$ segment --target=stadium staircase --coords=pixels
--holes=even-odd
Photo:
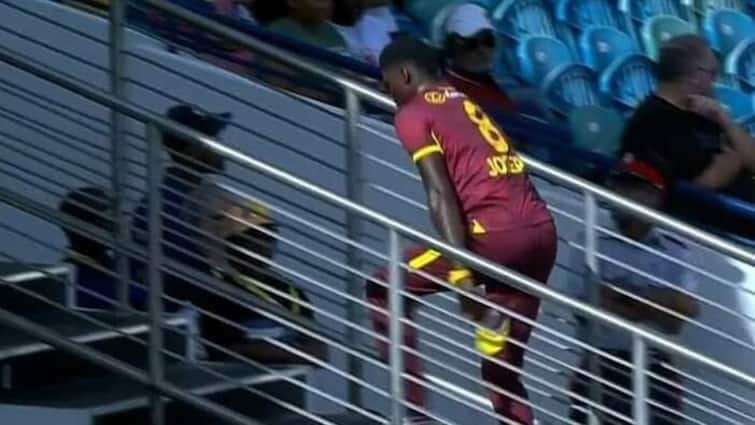
[[[680,359],[675,371],[685,378],[684,419],[690,424],[755,424],[754,317],[755,253],[700,230],[633,204],[583,180],[532,159],[527,160],[541,192],[550,203],[559,225],[559,266],[549,289],[435,240],[427,222],[421,189],[388,124],[372,118],[392,113],[393,105],[386,97],[338,73],[161,0],[139,1],[165,16],[261,56],[272,57],[286,65],[285,74],[324,81],[342,92],[343,108],[304,98],[207,63],[209,59],[127,26],[125,2],[115,2],[107,19],[44,0],[0,0],[0,249],[0,423],[16,425],[173,424],[401,424],[408,406],[401,388],[400,301],[398,252],[407,243],[418,242],[432,246],[546,300],[523,371],[539,425],[570,423],[567,414],[573,396],[568,381],[579,369],[581,354],[606,355],[580,340],[575,314],[614,325],[631,335],[634,351],[633,417],[622,416],[597,403],[587,401],[599,423],[647,423],[647,349],[659,347]],[[317,320],[309,321],[274,310],[247,293],[217,288],[214,279],[164,257],[158,229],[165,216],[146,216],[154,225],[148,247],[133,245],[127,231],[135,204],[145,196],[153,207],[160,206],[161,132],[179,134],[216,151],[231,163],[218,184],[238,196],[265,203],[280,225],[279,252],[269,266],[300,284],[311,296]],[[695,294],[705,313],[680,340],[675,341],[566,296],[563,291],[575,277],[593,276],[600,254],[597,235],[611,232],[606,206],[622,209],[650,220],[691,243],[699,260],[665,259],[678,262],[697,275],[703,288]],[[194,283],[322,342],[328,347],[327,361],[311,358],[308,365],[263,365],[235,355],[220,363],[203,360],[207,343],[199,337],[197,316],[206,313],[188,304],[177,312],[163,313],[162,275],[191,276]],[[458,317],[454,298],[446,293],[430,300],[413,300],[423,306],[413,323],[421,333],[430,399],[426,414],[440,424],[505,421],[492,413],[484,395],[488,389],[478,376],[479,355],[472,349],[472,324]],[[111,246],[119,261],[115,277],[130,281],[123,259],[140,259],[148,264],[149,311],[135,311],[123,306],[124,290],[109,311],[78,307],[75,269],[60,260],[66,255],[61,227],[75,229]],[[107,186],[117,197],[112,235],[57,212],[61,195],[80,186]],[[391,354],[386,362],[376,355],[362,285],[377,266],[391,268]],[[162,118],[165,108],[181,101],[209,110],[234,112],[233,121],[218,143]]]

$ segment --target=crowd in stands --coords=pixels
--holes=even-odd
[[[279,233],[264,205],[242,199],[224,190],[214,182],[213,176],[223,172],[223,159],[208,148],[165,133],[162,145],[172,158],[163,171],[161,215],[163,253],[165,258],[192,270],[193,274],[162,272],[166,311],[173,312],[196,308],[206,355],[213,360],[228,358],[222,348],[256,361],[278,364],[308,362],[302,356],[269,342],[271,338],[316,358],[325,355],[321,344],[270,318],[259,311],[282,312],[311,321],[315,318],[305,293],[270,267]],[[77,290],[75,305],[83,308],[112,309],[118,301],[115,255],[108,245],[91,236],[89,232],[65,227],[68,249],[65,260],[75,267]],[[86,187],[72,191],[61,202],[59,210],[68,217],[106,232],[112,231],[112,197],[102,188]],[[167,117],[194,130],[213,137],[219,136],[229,118],[228,114],[210,114],[188,105],[178,105],[167,110]],[[137,310],[147,310],[148,265],[138,259],[130,258],[129,306]],[[147,248],[149,207],[146,197],[135,209],[131,226],[132,239],[138,245]],[[258,302],[252,308],[240,302],[228,288],[239,290]],[[212,282],[210,289],[197,283],[202,280]]]

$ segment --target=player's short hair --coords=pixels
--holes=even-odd
[[[662,44],[660,49],[659,58],[656,68],[657,77],[660,82],[674,82],[694,71],[695,65],[705,52],[710,49],[708,42],[703,38],[694,34],[685,34],[674,37]]]
[[[416,38],[408,36],[402,36],[393,40],[382,52],[379,60],[381,68],[385,70],[394,66],[404,64],[412,64],[420,70],[429,76],[439,76],[442,71],[441,61],[439,52],[435,48]]]

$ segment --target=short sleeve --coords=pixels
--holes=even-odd
[[[429,118],[419,108],[408,108],[396,114],[395,126],[398,137],[404,147],[411,156],[413,161],[417,162],[422,159],[431,154],[442,153],[442,149],[438,141],[433,139],[432,131]]]

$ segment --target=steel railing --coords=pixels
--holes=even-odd
[[[4,61],[17,67],[114,109],[125,115],[150,124],[150,170],[158,170],[156,153],[153,147],[159,144],[155,139],[159,131],[172,132],[204,144],[217,152],[250,168],[280,180],[291,186],[320,197],[352,213],[380,224],[390,229],[390,259],[392,274],[390,290],[394,313],[400,308],[399,298],[410,295],[402,292],[397,284],[403,267],[398,257],[400,234],[437,247],[446,254],[464,260],[476,268],[516,285],[545,299],[549,299],[572,308],[582,314],[613,325],[634,335],[635,350],[638,355],[635,360],[641,363],[646,342],[701,363],[748,385],[755,384],[752,377],[672,343],[654,333],[628,323],[622,320],[559,294],[515,273],[501,269],[495,265],[462,251],[454,249],[415,230],[382,216],[359,205],[281,171],[186,129],[174,125],[161,116],[145,112],[111,96],[85,86],[73,80],[39,68],[3,49],[0,54]],[[401,348],[396,342],[400,340],[400,315],[393,314],[390,338],[394,343],[391,359],[392,381],[390,394],[394,400],[393,421],[399,420],[404,406],[401,395],[402,389],[401,359],[399,355]],[[670,219],[630,205],[630,210],[635,207],[640,215],[657,219],[660,224]],[[152,188],[148,195],[154,199],[160,197],[158,179],[151,173]],[[635,398],[636,412],[640,419],[645,413],[645,401],[640,398]],[[646,383],[642,368],[638,368],[638,390],[642,392]],[[600,195],[600,189],[592,187],[580,181],[575,181],[584,189],[596,189],[595,195]],[[615,201],[620,205],[627,202],[606,193],[606,199]],[[743,252],[737,257],[748,258],[749,253]],[[161,245],[153,240],[152,250]],[[159,215],[152,215],[152,221],[159,221]],[[152,264],[153,270],[160,265]]]
[[[366,88],[362,88],[367,92],[362,93],[358,87],[358,84],[352,83],[345,79],[344,78],[344,83],[340,85],[346,89],[349,94],[348,97],[351,100],[347,103],[349,114],[349,125],[351,129],[355,125],[359,125],[359,113],[358,109],[359,103],[359,99],[363,99],[368,101],[372,103],[377,103],[378,105],[387,106],[390,110],[391,103],[381,95],[376,93],[372,93]],[[592,225],[587,225],[586,228],[595,230],[592,235],[587,238],[588,243],[584,244],[587,246],[591,244],[589,242],[590,240],[594,241],[596,238],[597,230],[599,230],[596,224],[596,220],[594,219],[594,215],[597,209],[597,203],[595,198],[601,198],[596,191],[595,193],[591,192],[592,189],[602,190],[591,185],[583,186],[584,182],[577,180],[577,184],[573,186],[576,189],[581,190],[593,195],[594,195],[591,200],[589,196],[585,198],[589,208],[586,208],[587,214],[593,216],[593,220]],[[358,274],[354,272],[359,272],[359,267],[352,263],[348,268],[349,273],[362,279],[367,277],[362,273]],[[549,176],[547,168],[543,171],[545,169],[539,168],[544,165],[539,163],[530,161],[531,168],[538,172],[544,173],[544,175]],[[584,251],[588,252],[593,249],[594,256],[591,261],[594,261],[595,266],[600,258],[599,254],[594,243]],[[352,229],[349,236],[347,240],[352,242],[356,240],[355,235],[359,233],[356,229]],[[733,255],[751,264],[751,258],[746,255],[744,257],[740,255],[736,255],[729,251],[729,255]],[[702,243],[706,243],[704,240],[698,239],[690,234],[683,233],[685,232],[680,230],[680,233],[685,234],[689,237],[697,240]],[[198,25],[201,27],[203,24],[201,20],[196,22],[192,21],[196,17],[191,17],[191,15],[186,15],[192,18],[189,21]],[[291,57],[284,54],[283,56],[279,56],[278,58],[285,61],[290,61]],[[351,369],[349,375],[353,376],[357,376],[359,375],[358,371]],[[351,173],[358,174],[358,167],[351,166]],[[327,79],[333,77],[332,71],[327,71]],[[352,196],[356,197],[355,195],[359,193],[359,191],[352,190],[351,192]],[[351,304],[356,304],[354,296],[348,299],[353,302]],[[355,144],[353,138],[348,146],[354,146]],[[415,174],[411,172],[407,172],[407,174],[416,178]],[[555,170],[551,170],[558,174],[553,175],[560,175],[564,174]],[[434,309],[434,313],[442,314],[443,312],[438,311]],[[355,132],[351,131],[350,133],[352,136],[356,136]],[[710,246],[716,246],[717,241],[713,240],[714,243]],[[326,74],[317,74],[322,77],[326,77]],[[603,198],[601,199],[607,200],[610,204],[612,200]],[[747,250],[742,253],[751,255]],[[664,224],[664,221],[657,221],[657,223]],[[458,347],[454,346],[454,348],[458,348],[463,349],[467,347]],[[167,5],[166,7],[170,8],[176,6]],[[589,351],[589,347],[581,347],[583,348]],[[172,13],[173,11],[170,9],[165,9]],[[307,276],[297,276],[301,278],[305,278]],[[297,64],[294,62],[288,62],[294,65]],[[630,204],[629,209],[631,210],[633,206]],[[163,2],[157,2],[156,0],[155,5]],[[116,183],[114,181],[114,187],[117,187]],[[674,228],[673,224],[670,226],[673,230]],[[353,155],[352,158],[359,156],[357,155]],[[639,214],[641,215],[644,213],[640,211]],[[123,220],[118,223],[122,223],[126,220]],[[121,241],[120,244],[124,244],[124,241]],[[235,39],[235,41],[239,41],[241,39]],[[551,333],[550,332],[549,335],[556,336]],[[365,126],[360,125],[361,129]],[[349,329],[354,329],[353,327],[349,327]],[[566,184],[565,182],[561,181],[561,183]],[[359,152],[351,152],[353,154]],[[369,336],[373,337],[376,335],[371,335]],[[552,357],[549,361],[553,361]],[[574,367],[570,370],[574,371]],[[122,274],[117,275],[122,277]],[[531,359],[534,356],[530,355]],[[235,34],[232,32],[228,34]],[[555,181],[559,179],[554,178]],[[703,232],[702,234],[704,237],[705,235]],[[274,49],[272,46],[270,49]],[[266,52],[270,54],[270,51]],[[46,154],[43,151],[42,154]],[[277,213],[280,211],[274,211]],[[322,314],[320,311],[318,314]],[[621,206],[620,202],[618,205]],[[678,227],[676,230],[679,231]],[[433,360],[431,359],[425,359],[428,360]],[[116,110],[120,109],[114,108]],[[113,133],[114,135],[117,131]],[[532,351],[529,352],[532,354]],[[255,41],[251,39],[249,40]],[[569,176],[563,175],[567,177]],[[645,216],[646,218],[649,216]],[[539,357],[543,357],[542,355]]]

